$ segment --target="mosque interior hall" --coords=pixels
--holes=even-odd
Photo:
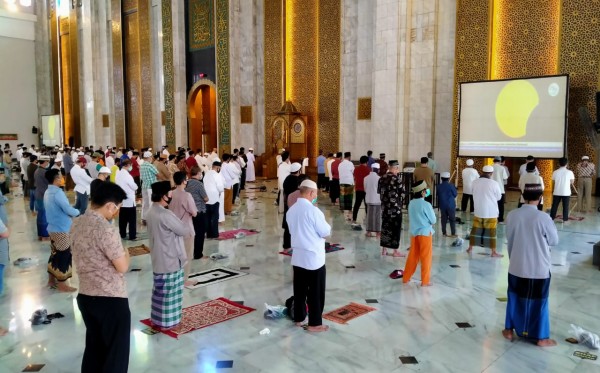
[[[121,234],[120,246],[130,259],[124,278],[131,317],[128,363],[124,370],[104,366],[105,372],[600,372],[600,291],[593,284],[600,280],[600,85],[600,0],[0,0],[0,333],[0,372],[80,372],[90,343],[90,322],[81,310],[77,294],[51,285],[52,261],[59,241],[40,235],[40,214],[49,227],[47,192],[33,198],[39,182],[20,161],[26,147],[42,164],[46,158],[66,182],[57,189],[78,212],[68,224],[84,217],[80,198],[90,199],[85,216],[99,208],[61,162],[66,153],[81,171],[93,161],[90,181],[106,170],[108,183],[123,172],[138,184],[128,207],[137,238],[127,238],[120,227],[123,210],[103,219]],[[188,159],[199,169],[203,193],[209,195],[207,176],[220,178],[218,236],[204,239],[204,258],[177,262],[182,267],[189,262],[181,297],[185,329],[161,330],[152,325],[157,291],[156,243],[148,208],[171,207],[146,180],[144,164],[159,164],[169,173],[165,180],[176,191],[175,171],[183,172],[186,185],[197,175]],[[290,235],[288,200],[281,164],[317,183],[317,197],[305,203],[330,224],[322,268],[324,287],[323,322],[330,330],[317,333],[295,324],[288,301],[297,291],[299,246],[306,238]],[[430,258],[424,254],[410,282],[394,276],[405,272],[420,233],[411,228],[422,221],[407,206],[420,197],[417,174],[421,167],[431,168],[433,184],[426,187],[433,215]],[[535,172],[540,214],[558,236],[558,244],[545,244],[545,262],[531,262],[533,247],[554,233],[534,237],[539,226],[518,230],[532,233],[515,243],[514,216],[530,207],[523,176]],[[402,180],[399,225],[393,225],[399,238],[391,256],[383,243],[393,215],[378,215],[383,233],[370,235],[369,193],[374,193],[387,209],[381,181],[392,173]],[[482,217],[475,198],[475,213],[460,202],[475,193],[464,171],[472,168],[483,180],[500,167],[507,175],[499,180],[502,199],[493,205],[494,217]],[[541,338],[506,335],[511,312],[535,309],[541,301],[553,346],[540,346]],[[526,295],[514,309],[514,268],[550,266],[544,296]],[[326,165],[337,154],[351,162],[355,181],[360,167],[375,173],[385,164],[378,187],[370,192],[362,180],[351,186]],[[90,278],[76,266],[75,242],[69,241],[69,285],[78,289]],[[443,190],[448,182],[457,187],[449,205],[457,225],[446,235],[447,205]],[[235,158],[240,172],[237,191],[223,174]],[[516,264],[515,247],[531,249],[526,263]],[[138,169],[108,165],[108,156],[132,163]],[[34,322],[39,309],[51,316],[45,323]],[[300,203],[313,184],[299,184]],[[419,279],[430,268],[431,287]],[[212,196],[197,205],[213,206]]]

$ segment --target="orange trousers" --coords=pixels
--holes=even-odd
[[[432,235],[424,236],[418,235],[420,236],[411,236],[411,244],[403,275],[403,283],[408,283],[415,272],[419,261],[421,262],[421,279],[422,285],[426,285],[430,284],[430,277],[432,258]]]

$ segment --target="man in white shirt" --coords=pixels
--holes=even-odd
[[[168,160],[168,158],[170,154],[168,150],[168,146],[167,145],[163,145],[162,148],[162,154],[166,155]]]
[[[224,192],[224,186],[223,179],[219,172],[221,168],[221,162],[215,161],[212,165],[212,169],[210,170],[204,175],[203,180],[205,190],[209,199],[206,203],[206,211],[208,223],[207,234],[207,238],[211,239],[215,239],[219,237],[218,226],[220,203],[221,196]]]
[[[325,238],[331,234],[331,226],[326,222],[323,212],[313,205],[316,201],[318,194],[318,188],[315,182],[306,179],[300,185],[300,197],[294,205],[287,211],[287,220],[291,234],[293,251],[291,262],[293,269],[294,313],[294,320],[297,326],[304,326],[306,317],[306,305],[309,310],[307,332],[321,332],[326,331],[330,328],[322,324],[322,316],[325,300],[326,271],[325,262]]]
[[[466,167],[462,170],[462,179],[463,185],[461,205],[461,211],[466,213],[467,206],[470,200],[470,212],[473,213],[474,207],[472,192],[472,186],[473,182],[479,178],[479,172],[473,168],[474,161],[471,159],[467,159],[466,163]]]
[[[467,253],[471,254],[473,247],[479,238],[482,242],[485,238],[489,240],[489,245],[492,251],[491,256],[498,258],[504,256],[496,252],[496,232],[499,208],[497,203],[502,197],[502,193],[499,183],[491,179],[492,175],[495,171],[493,166],[488,165],[483,167],[481,177],[473,182],[474,217],[472,229],[470,235],[470,241]]]
[[[105,165],[110,169],[113,165],[114,167],[115,162],[112,151],[109,150],[107,154],[108,154],[105,158]]]
[[[340,200],[340,210],[343,211],[346,221],[352,221],[352,206],[354,191],[354,173],[355,167],[351,160],[351,152],[344,152],[344,160],[339,164]]]
[[[554,171],[552,175],[552,179],[554,182],[553,197],[550,217],[554,220],[557,215],[558,204],[562,202],[563,213],[562,218],[563,222],[568,222],[569,206],[571,191],[571,186],[573,185],[575,178],[573,172],[567,168],[568,160],[564,157],[559,160],[560,168]]]
[[[285,180],[290,173],[290,169],[291,163],[289,159],[289,152],[285,151],[280,155],[282,160],[278,165],[277,175],[278,179],[278,195],[276,203],[279,207],[278,209],[279,213],[284,213],[284,205],[283,200],[284,196],[282,190],[283,192],[283,184]]]
[[[19,144],[17,147],[16,156],[18,162],[20,162],[22,157],[23,151],[24,153],[23,144]]]
[[[519,175],[522,176],[526,174],[527,172],[526,170],[527,164],[535,161],[535,159],[532,155],[528,155],[526,158],[526,162],[521,165],[519,169]],[[535,169],[534,173],[535,175],[539,175],[539,171],[536,166]]]
[[[86,172],[85,169],[87,163],[85,157],[78,157],[75,164],[71,170],[71,176],[75,184],[76,200],[74,208],[79,210],[81,215],[83,215],[87,209],[90,192],[90,185],[93,180]]]
[[[380,177],[378,174],[380,166],[377,162],[371,164],[372,172],[364,179],[365,197],[365,201],[367,205],[366,216],[366,236],[370,237],[374,237],[380,234],[381,230],[381,198],[378,190],[378,186]]]
[[[237,169],[235,165],[231,163],[231,154],[223,154],[223,160],[221,168],[221,174],[224,179],[225,184],[224,185],[225,189],[224,198],[224,212],[227,216],[233,210],[232,205],[235,199],[235,196],[233,188],[236,183],[236,178],[239,177]]]
[[[496,181],[499,185],[502,194],[501,199],[497,201],[499,211],[498,216],[498,223],[502,225],[504,224],[504,214],[505,192],[505,182],[508,178],[508,173],[507,175],[506,168],[501,164],[502,158],[500,157],[494,157],[493,169],[492,180]]]
[[[256,175],[254,163],[255,163],[254,149],[253,148],[249,148],[248,152],[246,155],[247,159],[246,180],[248,182],[255,182],[256,178],[255,173]]]
[[[132,163],[130,159],[127,159],[122,162],[122,167],[117,173],[115,179],[115,183],[121,187],[125,191],[127,198],[122,202],[122,206],[119,212],[119,229],[121,238],[125,240],[127,231],[127,226],[129,226],[129,240],[137,240],[136,231],[136,210],[135,197],[138,187],[133,178],[130,174],[130,170],[132,170]]]

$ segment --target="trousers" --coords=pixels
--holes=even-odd
[[[454,207],[447,207],[445,208],[440,208],[441,214],[441,226],[443,235],[446,235],[447,230],[446,229],[446,225],[449,220],[450,223],[451,234],[454,235],[456,234],[456,225],[455,212],[456,208]]]
[[[119,230],[121,238],[125,239],[127,231],[127,227],[129,227],[129,239],[132,240],[137,237],[136,216],[136,206],[132,207],[121,207],[119,214]]]
[[[430,282],[430,277],[432,258],[432,235],[424,236],[418,235],[420,236],[411,236],[411,244],[407,260],[405,266],[403,278],[403,283],[408,283],[415,272],[419,261],[421,264],[421,281],[422,285],[428,285]]]
[[[207,229],[206,238],[218,238],[219,236],[218,224],[220,203],[218,202],[212,204],[206,204],[207,211],[206,212],[207,225]]]
[[[592,190],[592,177],[579,177],[578,182],[578,206],[580,211],[587,211],[585,210],[593,211],[594,209],[592,205],[592,200],[591,196]]]
[[[469,210],[472,214],[474,211],[474,205],[473,198],[472,194],[467,194],[463,193],[461,201],[461,210],[462,212],[466,212],[467,206],[469,203],[470,201],[470,210]]]
[[[47,229],[48,224],[45,213],[44,201],[36,198],[35,203],[35,208],[37,211],[36,223],[37,227],[37,233],[38,237],[49,237]]]
[[[302,322],[306,317],[306,305],[308,305],[309,326],[318,326],[322,325],[322,316],[325,300],[326,274],[326,268],[324,264],[321,268],[314,270],[310,270],[297,266],[293,266],[293,281],[294,303],[294,322]]]
[[[497,202],[499,211],[498,222],[500,223],[504,221],[504,209],[505,199],[505,195],[506,194],[502,193],[501,199]]]
[[[79,210],[81,216],[82,215],[83,215],[87,209],[89,197],[87,193],[83,194],[78,192],[76,192],[76,201],[74,207],[75,209]]]
[[[208,204],[207,207],[207,212],[198,212],[196,216],[192,218],[195,234],[193,242],[193,259],[199,259],[203,257],[203,249],[205,238],[208,228]],[[218,219],[218,209],[217,207],[216,216],[217,221]],[[217,232],[217,238],[218,236],[218,230]]]
[[[368,207],[365,201],[366,193],[365,191],[355,191],[356,200],[355,201],[353,209],[353,222],[356,222],[359,209],[360,209],[361,205],[364,202],[366,213]]]
[[[563,202],[562,203],[562,208],[563,212],[562,217],[563,221],[568,221],[569,216],[569,210],[570,196],[561,196],[553,195],[552,203],[551,208],[550,217],[554,220],[556,217],[559,203]]]

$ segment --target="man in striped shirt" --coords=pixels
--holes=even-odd
[[[141,211],[142,224],[146,224],[145,217],[151,205],[151,195],[152,191],[151,186],[153,183],[157,182],[157,177],[158,171],[156,167],[152,164],[153,160],[152,152],[147,151],[143,153],[144,162],[140,168],[140,176],[142,183],[142,213]]]
[[[592,180],[595,174],[595,165],[589,161],[589,156],[583,156],[580,163],[578,163],[576,170],[577,170],[578,184],[578,188],[577,192],[578,196],[578,205],[580,212],[584,212],[588,211],[592,213],[593,209],[591,196],[592,186]]]

